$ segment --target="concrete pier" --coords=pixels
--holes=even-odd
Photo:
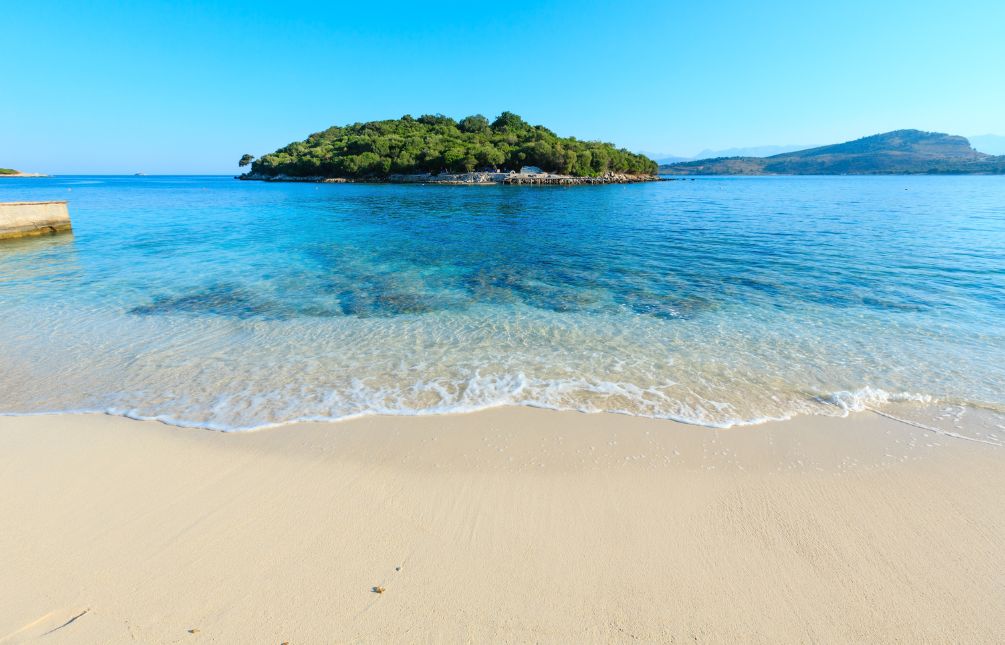
[[[66,201],[51,201],[49,202],[0,202],[0,240],[58,233],[71,230],[71,222]]]

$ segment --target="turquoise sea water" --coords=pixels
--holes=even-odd
[[[217,177],[62,177],[0,180],[0,201],[69,199],[76,234],[0,243],[0,413],[94,410],[220,429],[244,429],[302,419],[336,419],[369,413],[414,414],[470,410],[506,404],[656,416],[721,427],[804,414],[840,414],[867,406],[949,430],[974,409],[994,417],[978,433],[981,440],[1003,443],[1005,401],[1005,177],[814,177],[716,178],[621,186],[558,187],[268,184]]]

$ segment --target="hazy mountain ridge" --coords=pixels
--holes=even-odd
[[[912,130],[900,130],[865,137],[852,141],[763,157],[742,156],[707,159],[664,165],[659,168],[662,174],[751,175],[798,174],[996,174],[1005,173],[1005,156],[993,156],[974,150],[967,139],[961,136]]]
[[[657,161],[661,165],[714,158],[733,157],[741,156],[746,157],[764,157],[794,151],[806,149],[815,146],[799,145],[759,145],[761,146],[738,147],[718,150],[706,149],[692,156],[683,156],[667,153],[639,152],[642,154]]]

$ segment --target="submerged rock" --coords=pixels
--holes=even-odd
[[[137,315],[161,315],[182,313],[227,316],[244,319],[253,317],[282,318],[281,312],[242,287],[226,284],[218,284],[187,294],[176,296],[155,296],[151,303],[134,307],[128,312]]]

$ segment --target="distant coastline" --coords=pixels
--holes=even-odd
[[[659,166],[659,173],[666,175],[865,175],[926,174],[1005,174],[1005,156],[995,156],[976,151],[965,137],[915,130],[900,130],[866,137],[854,141],[762,157],[726,157],[679,162]]]
[[[51,175],[36,173],[26,173],[12,169],[6,168],[0,168],[0,177],[47,177]]]

